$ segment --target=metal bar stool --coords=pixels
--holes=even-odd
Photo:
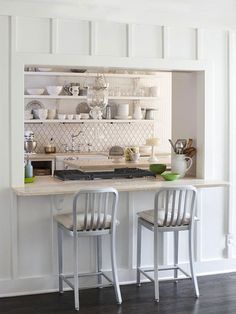
[[[159,290],[158,271],[167,270],[174,270],[174,280],[177,281],[178,277],[178,270],[182,272],[187,278],[192,278],[197,299],[199,294],[197,279],[194,268],[193,246],[194,232],[194,226],[196,218],[195,213],[196,198],[197,190],[192,186],[181,187],[163,188],[159,189],[155,196],[154,210],[143,211],[138,213],[137,247],[137,285],[140,286],[140,275],[142,274],[150,280],[154,282],[155,297],[155,301],[159,302]],[[167,267],[158,267],[158,234],[161,232],[174,232],[174,265]],[[142,227],[154,232],[154,268],[150,269],[145,269],[141,267],[141,251]],[[191,276],[178,266],[178,246],[179,232],[188,230],[189,236],[189,255]],[[147,272],[154,272],[154,278],[152,278]]]
[[[115,244],[116,226],[117,224],[116,215],[118,199],[118,192],[113,188],[104,188],[106,189],[90,190],[81,190],[74,196],[73,203],[73,213],[57,215],[53,217],[57,223],[58,229],[58,253],[59,275],[59,292],[63,294],[63,281],[67,283],[74,291],[75,310],[79,310],[79,277],[90,276],[98,276],[98,284],[93,287],[102,287],[114,285],[117,303],[121,304],[122,302],[120,290],[117,273],[116,256]],[[97,271],[92,273],[80,274],[78,272],[78,237],[97,237]],[[62,242],[64,233],[70,234],[73,238],[73,252],[74,270],[73,274],[67,275],[63,275],[63,247]],[[109,234],[111,243],[111,260],[113,280],[103,273],[101,269],[102,258],[101,253],[101,236]],[[78,203],[84,204],[83,212],[78,211]],[[109,283],[110,284],[102,284],[102,275]],[[74,285],[69,279],[74,277]]]

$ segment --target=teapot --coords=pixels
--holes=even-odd
[[[183,178],[188,170],[191,168],[192,164],[192,158],[185,156],[185,154],[174,154],[176,155],[172,156],[171,167],[172,172],[175,172],[180,174],[180,178]]]

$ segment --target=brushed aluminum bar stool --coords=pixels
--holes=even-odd
[[[54,216],[58,227],[58,253],[59,275],[59,292],[63,294],[63,282],[66,282],[74,291],[75,310],[79,310],[79,278],[87,276],[97,276],[97,283],[94,287],[114,286],[117,303],[121,305],[122,301],[120,290],[117,273],[115,240],[116,234],[116,227],[117,223],[116,216],[118,197],[118,191],[112,188],[104,188],[106,189],[90,190],[81,190],[74,196],[73,203],[73,212],[68,214],[63,214]],[[92,273],[87,273],[79,274],[78,269],[78,257],[79,253],[78,248],[78,239],[81,237],[96,237],[97,249],[97,271]],[[63,275],[63,235],[65,232],[73,237],[73,254],[74,270],[73,274],[67,275]],[[107,275],[102,272],[101,267],[102,262],[101,245],[101,236],[110,235],[111,260],[112,272],[112,281]],[[83,211],[78,211],[78,204],[83,204]],[[106,279],[110,284],[102,284],[102,277]],[[75,279],[73,284],[70,279]]]
[[[177,187],[163,188],[159,189],[155,196],[154,210],[143,211],[138,213],[137,245],[137,285],[140,286],[140,275],[142,274],[150,280],[154,282],[155,297],[155,301],[159,302],[159,288],[158,271],[167,270],[174,270],[174,276],[173,280],[177,282],[178,276],[178,271],[180,271],[188,278],[192,278],[194,286],[196,297],[199,298],[199,291],[197,279],[194,268],[194,258],[193,254],[194,246],[193,239],[194,241],[194,227],[196,218],[195,215],[196,200],[197,190],[192,186],[185,186],[183,187]],[[158,237],[161,232],[174,232],[174,266],[162,267],[158,267]],[[141,267],[141,250],[142,228],[146,228],[154,233],[154,268],[145,269]],[[189,259],[191,276],[178,266],[179,232],[187,231],[189,235]],[[154,279],[147,273],[154,272]]]

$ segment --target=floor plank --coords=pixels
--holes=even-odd
[[[114,292],[112,288],[82,290],[80,293],[80,304],[81,302],[80,314],[149,314],[153,313],[170,314],[236,314],[236,273],[229,274],[225,274],[210,276],[199,277],[200,298],[197,300],[194,296],[192,284],[190,280],[180,281],[177,285],[169,282],[164,282],[160,283],[160,302],[158,304],[153,301],[153,285],[150,283],[143,284],[139,288],[134,285],[121,286],[121,290],[124,303],[120,306],[115,303]],[[57,293],[5,298],[0,299],[0,314],[69,314],[74,313],[73,292],[66,292],[61,296]]]

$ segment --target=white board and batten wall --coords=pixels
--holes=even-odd
[[[235,182],[234,174],[228,172],[229,167],[233,167],[235,154],[232,144],[235,131],[233,125],[235,118],[233,104],[235,97],[232,87],[235,80],[235,74],[230,67],[235,57],[234,31],[214,30],[156,25],[142,25],[111,22],[80,20],[73,19],[15,16],[0,16],[0,34],[1,38],[0,55],[1,72],[0,77],[1,100],[0,115],[1,119],[0,130],[1,144],[4,148],[1,153],[0,232],[0,245],[2,253],[0,259],[0,295],[11,295],[41,291],[49,291],[56,288],[55,242],[49,198],[20,199],[18,203],[18,213],[9,201],[9,189],[12,184],[17,185],[21,183],[23,167],[22,141],[23,127],[23,68],[24,64],[104,66],[155,70],[203,70],[202,64],[208,64],[210,72],[206,78],[208,89],[204,95],[209,107],[206,113],[196,111],[196,115],[204,119],[195,127],[200,135],[199,150],[203,150],[206,173],[209,178],[230,179]],[[198,212],[201,221],[198,227],[197,250],[197,270],[199,274],[228,271],[236,269],[236,247],[233,242],[236,237],[235,215],[232,209],[235,197],[233,189],[227,204],[228,192],[220,188],[200,191]],[[135,263],[135,255],[134,243],[130,243],[119,257],[118,263],[122,280],[133,280],[131,270]],[[128,199],[125,193],[121,198],[121,204],[125,209],[119,215],[120,220],[130,224],[126,227],[136,228],[132,223],[133,216],[127,210],[128,206],[135,206],[135,212],[145,207],[137,194]],[[171,239],[166,238],[165,260],[169,261],[171,257]],[[124,225],[124,232],[119,239],[119,245],[123,247],[128,236]],[[186,260],[185,251],[180,258],[184,265]],[[85,270],[86,256],[82,263],[82,269]],[[207,147],[203,149],[202,144],[207,143]],[[89,256],[92,250],[87,250]],[[11,55],[11,64],[8,60]]]

